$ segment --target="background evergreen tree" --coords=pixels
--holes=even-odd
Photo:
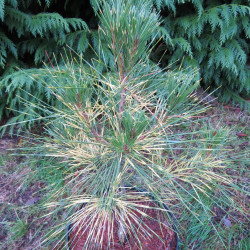
[[[8,115],[8,107],[15,116],[10,122],[22,121],[26,119],[32,119],[31,111],[25,105],[25,100],[32,102],[37,99],[53,104],[55,100],[49,93],[45,85],[40,81],[36,80],[36,77],[30,77],[37,73],[37,69],[43,65],[42,62],[48,63],[52,66],[56,58],[60,58],[60,54],[65,46],[68,45],[78,52],[83,53],[88,46],[88,41],[89,29],[86,20],[91,22],[91,16],[83,15],[85,19],[79,18],[77,12],[72,13],[74,5],[69,5],[69,1],[43,0],[32,1],[30,0],[0,0],[0,98],[0,120],[4,112]],[[91,15],[89,4],[84,1],[78,10],[86,8]],[[17,67],[23,70],[17,70]]]
[[[241,108],[248,103],[241,97],[247,97],[250,93],[250,71],[247,65],[247,56],[249,52],[250,24],[249,16],[250,16],[249,0],[233,0],[229,1],[217,0],[154,0],[153,2],[162,15],[163,21],[162,27],[163,35],[163,42],[156,52],[162,55],[162,50],[167,50],[167,52],[162,60],[163,65],[165,66],[178,60],[182,65],[187,66],[192,65],[200,68],[200,75],[202,79],[202,85],[211,90],[219,88],[216,93],[223,101],[228,102],[231,98],[235,101],[241,104]]]
[[[36,79],[37,68],[42,67],[42,60],[53,69],[52,63],[61,58],[60,53],[64,53],[63,48],[67,45],[80,54],[84,52],[84,59],[89,60],[95,56],[92,47],[102,57],[104,62],[111,66],[114,65],[114,59],[107,43],[98,32],[98,19],[94,13],[99,1],[91,0],[87,1],[67,0],[39,0],[35,1],[27,0],[0,0],[0,119],[4,112],[8,115],[8,107],[14,115],[10,123],[27,119],[32,121],[33,112],[24,105],[28,102],[33,102],[37,98],[53,105],[55,101],[47,89],[46,85]],[[192,65],[199,68],[201,83],[205,88],[216,89],[220,87],[216,92],[224,102],[232,99],[236,102],[240,103],[242,107],[248,103],[243,99],[248,97],[250,93],[250,71],[247,65],[247,56],[249,52],[250,23],[249,18],[250,11],[249,0],[232,0],[228,1],[220,0],[150,0],[155,7],[161,13],[162,23],[159,29],[152,32],[152,37],[158,36],[160,41],[153,51],[151,59],[165,67],[174,62],[173,68],[180,64],[184,67]],[[46,82],[46,76],[38,78]],[[15,69],[19,67],[22,71]],[[102,65],[99,65],[101,71]]]

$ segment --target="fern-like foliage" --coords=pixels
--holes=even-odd
[[[32,68],[15,71],[10,74],[7,74],[0,82],[1,85],[6,86],[4,92],[0,92],[0,95],[4,96],[5,101],[4,105],[8,107],[6,112],[10,111],[14,116],[7,122],[6,126],[3,126],[1,132],[4,133],[7,127],[10,127],[10,134],[13,134],[14,125],[18,125],[19,131],[24,127],[31,127],[35,123],[39,123],[45,113],[44,114],[43,108],[48,108],[50,105],[54,107],[61,108],[61,103],[57,101],[55,96],[53,93],[53,88],[57,88],[60,83],[60,87],[71,86],[73,82],[73,79],[68,77],[63,77],[68,75],[69,71],[79,74],[75,65],[69,65],[65,64],[65,66],[60,65],[60,71],[58,65],[53,68],[46,65],[46,69],[36,68]],[[60,80],[54,81],[50,76],[49,72],[53,73],[53,78],[60,74]],[[66,53],[65,60],[68,60]],[[4,104],[0,102],[0,106]]]
[[[162,10],[163,14],[163,21],[161,29],[166,31],[168,35],[163,34],[164,46],[162,46],[156,51],[160,56],[163,50],[167,50],[166,55],[162,61],[166,65],[173,63],[179,60],[184,66],[193,65],[200,68],[200,73],[203,85],[211,90],[219,88],[216,93],[226,102],[232,99],[236,102],[240,103],[241,107],[248,106],[247,102],[239,96],[250,96],[250,72],[247,66],[247,55],[249,54],[250,20],[249,21],[250,12],[249,1],[233,1],[213,0],[209,1],[193,0],[152,0],[158,10]]]
[[[27,0],[0,0],[0,97],[1,101],[0,108],[0,120],[3,113],[8,114],[8,109],[15,113],[15,110],[23,110],[23,102],[16,96],[20,96],[30,102],[33,97],[43,99],[48,103],[52,103],[53,101],[44,87],[27,77],[25,73],[32,74],[36,74],[36,70],[35,66],[41,67],[43,61],[53,64],[62,52],[62,48],[68,45],[81,54],[88,48],[88,43],[89,29],[85,21],[79,18],[66,18],[55,12],[48,12],[49,7],[52,3],[56,3],[56,0],[39,0],[35,1]],[[24,72],[16,72],[17,67],[22,68]],[[20,115],[18,121],[22,121],[25,117]],[[32,93],[32,98],[28,93]],[[20,92],[22,88],[24,92]]]
[[[9,120],[9,124],[21,122],[19,127],[20,129],[22,126],[22,122],[30,120],[26,125],[29,124],[29,125],[34,123],[32,120],[36,118],[32,112],[36,110],[35,106],[33,110],[29,108],[29,102],[37,103],[43,101],[46,103],[54,103],[54,98],[52,98],[49,91],[46,87],[41,81],[36,79],[35,73],[38,73],[38,69],[30,68],[32,69],[26,69],[22,71],[16,71],[3,77],[0,84],[6,88],[1,88],[0,95],[4,97],[5,103],[1,103],[1,105],[7,107],[5,112],[12,112],[15,116]],[[13,131],[13,126],[11,126],[11,134]]]
[[[65,18],[57,13],[49,13],[43,12],[36,14],[30,14],[29,9],[19,10],[15,4],[9,4],[6,2],[1,9],[3,13],[0,17],[2,20],[2,26],[10,32],[0,32],[0,42],[2,56],[0,58],[0,67],[6,67],[6,61],[7,51],[9,50],[16,59],[18,54],[21,60],[23,55],[33,53],[35,52],[35,62],[37,63],[47,59],[47,55],[45,49],[50,57],[54,51],[56,54],[61,48],[67,44],[75,45],[78,51],[80,47],[82,53],[86,48],[88,26],[81,18]],[[25,3],[25,1],[19,1],[17,5],[23,8],[29,6],[29,1]],[[78,40],[77,44],[75,41],[76,36],[79,35],[78,31],[82,31],[83,38]],[[51,1],[46,1],[46,7]],[[19,39],[13,39],[16,35]],[[15,34],[13,37],[13,31]],[[15,43],[11,41],[15,40]]]

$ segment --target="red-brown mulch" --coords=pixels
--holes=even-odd
[[[136,228],[138,237],[142,248],[140,248],[138,241],[133,238],[132,236],[127,234],[127,238],[123,244],[119,240],[118,234],[119,228],[117,221],[115,220],[114,224],[113,233],[113,239],[111,243],[108,235],[108,223],[105,223],[101,230],[101,236],[103,233],[103,239],[101,243],[97,246],[95,245],[88,249],[107,249],[110,242],[110,248],[114,250],[136,250],[140,249],[161,250],[172,250],[176,249],[177,240],[176,237],[176,233],[172,229],[170,225],[166,221],[166,216],[164,217],[162,213],[155,209],[147,209],[146,213],[149,217],[143,217],[140,213],[136,211],[134,212],[139,218],[143,220],[143,226]],[[84,246],[89,235],[90,227],[82,229],[78,227],[81,226],[76,226],[69,235],[69,245],[71,250],[79,250],[86,249],[86,246]],[[149,235],[146,235],[144,229],[148,226],[154,233],[150,232]],[[162,219],[161,224],[155,220],[159,220],[159,215]],[[94,241],[94,235],[92,234],[92,238]],[[130,221],[133,221],[132,217]],[[142,202],[139,204],[143,204]],[[136,223],[133,224],[136,225]]]

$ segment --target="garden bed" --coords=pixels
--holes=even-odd
[[[37,177],[32,180],[33,174],[33,167],[31,163],[33,159],[28,157],[22,158],[11,156],[7,149],[11,149],[21,146],[22,142],[17,138],[12,138],[6,135],[0,141],[0,187],[1,191],[0,198],[0,248],[17,250],[22,249],[33,249],[41,244],[42,238],[54,222],[50,217],[41,218],[41,214],[35,208],[46,194],[43,189],[47,182]],[[232,129],[230,136],[232,140],[227,147],[232,148],[234,153],[230,156],[234,161],[235,165],[233,169],[227,173],[234,178],[237,183],[242,185],[247,189],[250,179],[247,170],[249,147],[249,117],[247,113],[229,105],[223,106],[217,105],[210,109],[207,114],[207,122],[215,126],[224,126]],[[221,229],[222,237],[226,245],[239,249],[244,249],[247,243],[247,230],[248,222],[247,218],[234,211],[230,211],[231,215],[226,217],[223,211],[215,207],[213,220],[216,222],[221,222]],[[218,249],[226,249],[219,240],[215,241],[213,232],[211,232],[206,238],[202,239],[198,234],[191,238],[187,235],[183,235],[182,241],[187,247],[192,248],[203,244],[203,249],[208,249],[211,245]],[[243,193],[239,193],[238,195],[242,210],[246,212],[249,211],[249,200],[247,195]],[[37,249],[44,249],[41,246]]]

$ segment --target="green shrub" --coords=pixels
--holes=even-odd
[[[64,46],[68,45],[80,53],[84,52],[88,46],[88,37],[89,30],[86,22],[79,18],[64,18],[58,13],[52,13],[46,12],[54,1],[52,0],[40,1],[13,0],[9,1],[0,1],[0,76],[0,120],[4,112],[8,114],[7,106],[15,116],[14,120],[23,122],[26,118],[15,111],[26,113],[27,109],[23,105],[21,98],[31,102],[35,97],[43,100],[50,104],[54,104],[55,100],[49,95],[49,91],[38,81],[34,81],[33,77],[27,77],[37,73],[37,67],[42,67],[42,61],[48,62],[52,68],[56,58],[58,58]],[[16,71],[18,66],[22,71]]]
[[[199,68],[203,86],[212,90],[219,88],[216,92],[221,99],[226,102],[232,99],[236,102],[241,104],[241,107],[249,105],[241,96],[246,98],[250,93],[250,71],[247,65],[247,56],[249,52],[250,24],[249,19],[250,12],[249,1],[233,0],[229,1],[217,0],[207,0],[203,1],[199,0],[184,0],[180,1],[172,0],[165,1],[159,0],[154,0],[155,6],[162,12],[163,23],[161,28],[164,42],[156,51],[161,57],[164,50],[168,50],[162,60],[164,66],[177,61],[178,59],[183,66],[193,65]]]
[[[9,1],[1,1],[0,10],[0,16],[2,32],[0,34],[0,44],[1,48],[0,65],[2,68],[8,66],[13,68],[13,62],[15,62],[19,65],[30,62],[25,56],[30,55],[32,60],[34,54],[34,63],[41,63],[43,60],[48,61],[47,54],[53,59],[52,53],[58,55],[62,47],[67,44],[75,48],[79,52],[84,52],[88,44],[87,36],[88,28],[86,22],[79,18],[65,18],[60,15],[61,14],[45,12],[54,1],[48,0],[42,4],[41,1],[33,1],[15,0]],[[10,72],[6,71],[5,75]]]

